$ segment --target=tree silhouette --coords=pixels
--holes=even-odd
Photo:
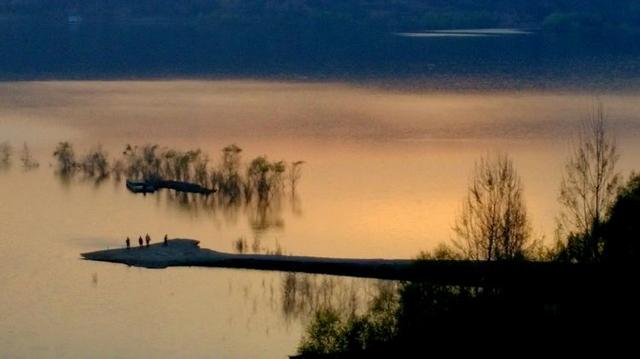
[[[637,261],[640,256],[640,224],[637,217],[640,212],[640,174],[633,174],[627,183],[619,193],[610,211],[609,217],[604,226],[604,231],[603,256],[606,261],[619,263]]]
[[[565,166],[565,174],[561,183],[559,199],[562,209],[559,219],[558,236],[560,241],[565,236],[567,242],[559,242],[559,256],[569,260],[580,261],[596,261],[602,256],[602,247],[601,226],[613,201],[620,182],[620,177],[615,168],[618,157],[615,138],[608,133],[606,125],[606,117],[602,104],[597,102],[588,118],[584,121],[571,155]]]
[[[457,236],[454,240],[454,245],[464,258],[478,260],[511,260],[524,257],[526,249],[530,246],[530,229],[523,197],[523,188],[519,177],[511,160],[505,155],[499,155],[489,158],[483,158],[476,164],[474,174],[460,214],[455,223],[454,230]]]
[[[70,143],[65,141],[66,142],[59,142],[53,154],[56,158],[58,162],[58,170],[63,174],[69,174],[75,168],[76,164],[75,157],[75,153],[73,147]]]

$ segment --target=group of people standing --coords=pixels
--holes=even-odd
[[[143,247],[145,241],[146,242],[146,246],[149,247],[151,240],[151,238],[147,232],[143,243],[143,241],[142,235],[141,237],[140,235],[138,239],[139,247]],[[131,246],[131,242],[129,237],[127,237],[125,241],[126,245],[126,247],[128,250]],[[167,246],[168,244],[168,238],[166,234],[165,233],[164,239],[163,246]]]

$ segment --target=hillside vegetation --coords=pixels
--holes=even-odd
[[[631,30],[640,28],[640,2],[632,0],[607,1],[601,0],[400,0],[393,1],[373,0],[344,0],[340,1],[320,0],[143,0],[136,1],[121,0],[0,0],[0,19],[27,17],[34,17],[65,21],[71,16],[80,16],[84,20],[113,21],[167,21],[209,23],[234,22],[250,24],[278,24],[292,22],[334,22],[363,25],[384,29],[436,29],[480,27],[521,27],[542,28],[549,31],[580,31],[598,29],[616,29]]]

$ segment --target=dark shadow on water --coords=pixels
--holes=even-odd
[[[639,318],[638,295],[633,284],[636,276],[627,270],[607,270],[607,276],[576,283],[567,282],[555,285],[540,283],[536,285],[514,284],[507,286],[468,286],[438,285],[422,282],[403,282],[396,289],[379,291],[362,314],[345,313],[331,306],[316,309],[299,346],[299,352],[310,357],[320,354],[326,357],[345,357],[374,355],[394,355],[423,352],[425,348],[434,353],[445,353],[461,345],[457,352],[494,353],[509,353],[532,350],[543,352],[550,350],[585,350],[585,345],[591,348],[606,348],[615,343],[624,344],[632,335],[631,327]]]

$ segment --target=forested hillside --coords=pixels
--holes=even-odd
[[[65,21],[71,16],[80,16],[83,20],[100,21],[171,21],[204,23],[215,22],[238,22],[247,24],[326,21],[394,29],[441,29],[445,28],[510,26],[540,28],[555,31],[602,29],[634,29],[640,27],[640,1],[633,0],[449,0],[268,0],[35,0],[0,0],[0,18],[5,20],[23,17],[36,17],[58,21]]]

